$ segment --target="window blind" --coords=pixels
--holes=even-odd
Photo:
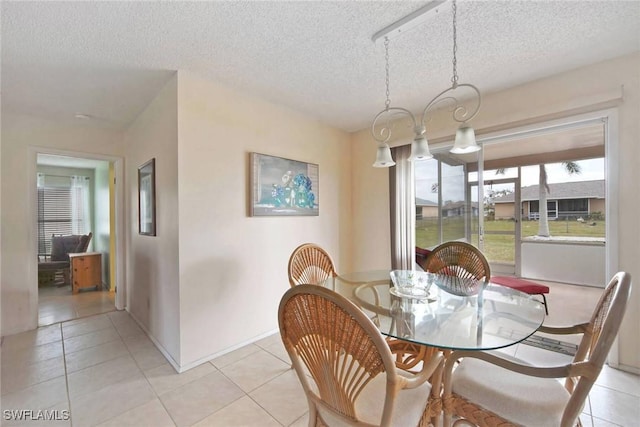
[[[51,251],[51,238],[52,234],[63,235],[73,234],[74,228],[81,231],[82,234],[86,234],[86,214],[83,209],[84,203],[78,203],[72,204],[72,197],[77,197],[81,202],[87,196],[83,188],[75,187],[44,186],[38,188],[38,249],[39,255],[49,255]]]

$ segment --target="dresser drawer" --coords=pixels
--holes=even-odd
[[[76,293],[81,289],[94,287],[99,291],[102,287],[102,278],[101,265],[102,267],[101,253],[79,253],[77,254],[69,254],[71,275],[72,292]]]

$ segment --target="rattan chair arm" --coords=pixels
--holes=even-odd
[[[541,332],[546,333],[559,335],[578,334],[582,334],[586,332],[589,327],[589,323],[582,323],[584,324],[579,324],[571,326],[561,327],[548,326],[542,325],[538,328],[537,332]]]
[[[505,359],[494,354],[482,351],[462,351],[455,351],[448,356],[445,362],[443,375],[444,391],[443,396],[451,395],[451,376],[456,362],[463,358],[473,358],[480,359],[509,370],[525,375],[543,378],[565,378],[569,375],[572,365],[568,364],[559,366],[545,367],[539,367],[522,364],[517,362]]]
[[[405,380],[402,388],[406,388],[409,389],[419,387],[430,379],[434,373],[444,362],[444,358],[443,353],[439,352],[423,362],[422,370],[414,374],[410,374],[405,371],[398,370],[398,375],[402,376]]]

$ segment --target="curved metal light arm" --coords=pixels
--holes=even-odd
[[[427,112],[435,105],[441,102],[448,101],[453,101],[454,105],[452,112],[453,120],[459,123],[463,123],[472,120],[479,112],[481,105],[481,95],[477,87],[471,84],[455,84],[441,92],[429,102],[423,111],[422,120],[422,124],[426,123]],[[453,96],[442,97],[443,95],[460,87],[467,87],[471,89],[475,92],[477,99],[477,103],[473,109],[469,111],[465,105],[457,98]]]
[[[374,119],[371,126],[371,134],[376,141],[381,144],[387,143],[391,137],[391,132],[392,122],[388,120],[388,121],[382,124],[379,123],[380,119],[390,113],[398,113],[409,116],[411,118],[414,130],[418,127],[415,116],[407,109],[399,107],[389,107],[379,112]],[[380,124],[382,127],[376,132],[376,126]]]

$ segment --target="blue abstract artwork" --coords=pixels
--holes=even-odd
[[[255,153],[251,153],[251,216],[317,216],[319,212],[319,169],[318,165],[284,158]]]

